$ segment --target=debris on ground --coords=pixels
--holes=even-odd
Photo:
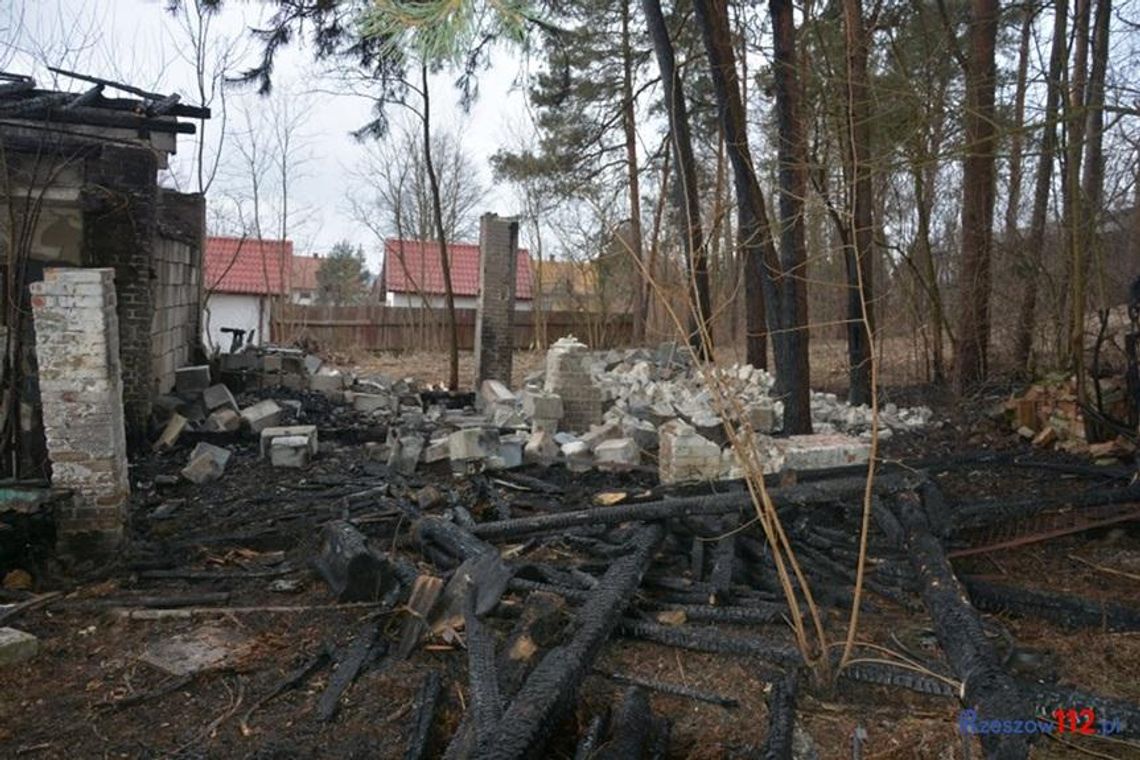
[[[106,578],[54,596],[13,588],[14,603],[0,606],[0,625],[15,619],[54,653],[4,669],[67,681],[89,701],[107,752],[161,755],[186,744],[219,756],[268,756],[284,745],[311,756],[457,757],[590,756],[720,757],[769,756],[888,756],[901,739],[883,724],[922,738],[910,757],[933,758],[961,743],[954,717],[968,706],[989,719],[1024,719],[1038,712],[1085,704],[1118,723],[1122,742],[1140,739],[1135,643],[1120,635],[1140,628],[1140,603],[1108,594],[1097,578],[1140,571],[1128,534],[1085,556],[1080,588],[1053,585],[1053,574],[1009,557],[1136,523],[1140,491],[1123,477],[1075,464],[1050,451],[1028,460],[1016,451],[964,450],[956,428],[936,420],[929,407],[883,404],[879,425],[894,453],[880,461],[871,493],[859,641],[841,671],[837,646],[825,656],[834,678],[826,707],[812,684],[821,662],[805,660],[786,621],[806,611],[783,597],[780,569],[757,522],[753,499],[705,379],[678,348],[591,353],[576,342],[550,350],[555,359],[517,391],[492,381],[471,395],[438,390],[411,379],[338,372],[297,352],[221,363],[232,406],[213,378],[190,372],[166,419],[155,419],[156,439],[181,415],[180,432],[132,465],[132,542]],[[737,402],[733,422],[748,425],[766,472],[767,489],[832,642],[841,642],[852,603],[863,517],[870,411],[815,393],[816,436],[778,436],[781,412],[765,373],[738,366],[722,373]],[[80,740],[79,728],[44,723],[42,710],[30,704],[6,715],[23,745],[57,749]],[[1023,742],[985,737],[983,748],[1023,757]],[[212,416],[241,409],[239,429],[218,429]],[[567,405],[565,377],[598,391],[581,393]],[[1025,499],[980,498],[1026,486]],[[1044,639],[1046,626],[1065,626],[1066,637]],[[1065,553],[1052,550],[1034,561],[1055,564]],[[1082,644],[1118,635],[1113,647]],[[1050,645],[1065,655],[1039,656]]]

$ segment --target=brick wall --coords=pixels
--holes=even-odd
[[[105,554],[119,546],[124,533],[129,490],[117,306],[114,272],[110,269],[46,269],[43,281],[30,285],[39,367],[39,385],[46,441],[52,469],[52,485],[73,490],[72,504],[57,511],[58,542],[61,553],[80,556]]]
[[[152,390],[157,393],[166,393],[173,387],[175,369],[195,362],[193,354],[199,342],[200,298],[200,285],[205,205],[202,196],[185,194],[159,189],[159,203],[158,236],[154,246],[153,267],[155,271],[154,306],[150,335]]]
[[[485,214],[481,219],[480,246],[480,288],[477,304],[474,351],[475,374],[474,387],[479,388],[485,379],[496,379],[507,383],[511,383],[518,246],[518,221],[502,218],[494,214]]]
[[[564,413],[561,426],[565,430],[582,433],[588,431],[591,425],[600,423],[602,419],[602,405],[601,392],[592,378],[588,348],[570,335],[556,341],[547,353],[545,368],[545,390],[562,397]]]
[[[124,409],[128,438],[140,442],[145,435],[150,410],[152,379],[150,344],[155,298],[153,285],[157,278],[154,258],[157,206],[157,158],[151,150],[120,146],[104,145],[100,157],[87,159],[83,193],[84,215],[83,224],[85,265],[113,269],[117,292]]]

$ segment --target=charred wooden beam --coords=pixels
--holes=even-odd
[[[615,714],[613,735],[608,742],[592,756],[598,760],[624,760],[643,757],[653,729],[653,716],[645,689],[637,686],[633,686],[627,689]]]
[[[321,542],[318,555],[313,561],[314,567],[330,587],[339,602],[378,601],[397,590],[398,580],[390,564],[384,556],[369,546],[367,537],[351,524],[345,521],[334,521],[325,525],[321,533]]]
[[[375,622],[369,622],[362,627],[349,645],[338,653],[336,668],[318,702],[318,715],[323,722],[329,722],[335,717],[341,697],[355,680],[364,664],[368,659],[378,639],[379,627]]]
[[[483,758],[515,759],[541,752],[546,739],[558,721],[572,708],[579,687],[601,648],[617,623],[621,612],[628,604],[664,535],[661,525],[649,525],[640,530],[632,543],[630,553],[612,563],[575,618],[573,635],[568,643],[549,652],[535,668],[504,714],[488,751],[479,755]]]
[[[724,535],[717,540],[712,555],[712,567],[708,578],[715,590],[715,597],[718,602],[723,603],[728,600],[733,574],[736,551],[736,531],[739,524],[739,517],[735,515],[727,515],[721,522],[721,528]]]
[[[459,560],[465,560],[486,552],[497,552],[493,546],[477,536],[477,531],[470,531],[456,523],[432,516],[426,516],[417,521],[414,528],[415,536],[422,546],[433,545]]]
[[[414,720],[403,760],[420,760],[427,757],[431,728],[442,694],[442,684],[440,674],[434,670],[427,674],[418,692],[413,706]]]
[[[787,605],[780,603],[763,603],[757,602],[729,606],[693,604],[673,604],[648,601],[639,603],[638,607],[656,610],[675,610],[684,613],[686,620],[693,622],[732,624],[767,624],[781,621],[789,615]]]
[[[476,591],[473,586],[467,596],[465,612],[465,627],[467,636],[469,691],[476,738],[476,753],[486,752],[493,737],[495,728],[501,717],[503,707],[500,694],[498,676],[495,664],[495,640],[493,635],[476,615]]]
[[[64,106],[64,110],[72,110],[79,107],[90,105],[100,98],[103,89],[103,85],[96,85],[74,98]]]
[[[948,681],[916,672],[910,667],[896,667],[880,663],[857,662],[846,666],[839,676],[850,681],[899,687],[919,693],[954,698],[959,696],[958,690]]]
[[[609,713],[608,708],[592,718],[577,745],[573,760],[591,760],[603,742],[609,726]]]
[[[429,627],[427,620],[439,600],[444,588],[443,580],[434,576],[422,575],[414,581],[408,602],[405,606],[408,614],[402,622],[399,637],[399,642],[395,657],[402,660],[410,654]]]
[[[897,515],[904,532],[904,544],[922,589],[922,598],[933,621],[936,635],[942,648],[963,685],[963,703],[977,710],[981,719],[1024,720],[1028,713],[1028,706],[1014,681],[1002,668],[996,652],[985,635],[979,615],[969,603],[964,589],[954,574],[941,543],[932,534],[920,500],[916,492],[901,493],[896,502]],[[1022,759],[1028,756],[1028,744],[1025,735],[986,734],[981,737],[987,756],[1000,760]]]
[[[759,755],[764,760],[792,760],[796,701],[798,689],[798,674],[790,671],[784,678],[773,683],[768,700],[769,721],[767,734]]]
[[[510,538],[532,533],[592,525],[616,524],[633,521],[654,521],[698,515],[721,515],[752,509],[753,503],[750,494],[746,492],[679,498],[653,502],[576,510],[555,514],[484,523],[472,531],[478,537],[488,539]],[[865,478],[843,478],[769,489],[769,493],[778,508],[833,502],[861,492],[865,486]],[[922,481],[920,477],[911,474],[879,477],[874,484],[878,492],[890,492],[913,486]],[[851,508],[859,506],[853,502]]]
[[[635,686],[659,693],[682,697],[715,705],[726,708],[736,708],[740,703],[734,698],[693,688],[680,684],[663,682],[650,679],[645,679],[628,674],[596,670],[595,673],[608,679],[631,686]]]
[[[974,606],[988,612],[1007,612],[1015,615],[1035,617],[1059,624],[1070,629],[1084,627],[1101,628],[1113,631],[1131,631],[1140,630],[1140,608],[1109,602],[1102,602],[1078,596],[1018,588],[965,577],[964,582]]]
[[[497,658],[496,667],[500,695],[508,700],[515,695],[542,652],[546,651],[556,643],[564,627],[565,615],[565,604],[559,596],[538,590],[528,596],[520,615]],[[460,760],[469,756],[475,749],[475,734],[472,717],[474,711],[469,711],[464,716],[450,743],[444,756],[446,760]]]
[[[1080,508],[1140,502],[1140,484],[1122,488],[1090,490],[1076,495],[1053,497],[1046,496],[1009,501],[990,500],[959,504],[952,509],[949,530],[954,533],[1029,517],[1054,509],[1065,507]]]
[[[803,664],[802,655],[794,646],[756,637],[742,637],[727,635],[712,627],[696,628],[688,626],[670,626],[627,618],[622,620],[620,625],[622,633],[636,638],[674,647],[706,652],[750,656],[785,665],[799,666]]]

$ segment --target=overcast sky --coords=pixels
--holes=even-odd
[[[82,88],[82,83],[54,79],[44,68],[45,58],[60,67],[130,83],[165,93],[178,92],[188,104],[197,102],[194,68],[188,42],[177,21],[164,11],[165,0],[0,0],[0,68],[16,73],[31,73],[42,86],[54,84],[64,89]],[[364,226],[351,218],[345,200],[349,177],[365,150],[349,133],[369,120],[370,104],[362,98],[333,94],[337,84],[322,78],[308,48],[295,43],[278,55],[274,84],[309,109],[302,129],[305,161],[291,181],[290,206],[299,210],[299,227],[292,235],[299,249],[323,251],[342,238],[364,246],[373,272],[378,266],[376,238]],[[432,129],[448,129],[459,135],[465,148],[480,167],[482,184],[492,186],[487,158],[529,124],[522,93],[512,87],[522,68],[516,57],[505,51],[497,52],[492,68],[480,77],[480,97],[469,115],[462,112],[450,75],[435,76],[432,86]],[[241,38],[269,14],[265,3],[229,1],[211,29],[215,38]],[[268,108],[253,91],[227,90],[229,130],[243,129],[247,109],[254,121],[267,118]],[[228,149],[210,196],[237,193],[242,177],[240,157]],[[491,188],[483,210],[510,216],[514,210],[510,190]],[[182,136],[173,169],[187,175],[194,150],[193,137]],[[257,42],[246,42],[245,62],[255,61],[258,51]],[[395,122],[404,117],[396,107],[391,112]]]

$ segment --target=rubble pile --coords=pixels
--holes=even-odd
[[[263,435],[262,449],[276,466],[304,468],[319,453],[315,433],[285,434],[267,444],[263,432],[298,421],[299,401],[265,398],[244,406],[235,399],[231,385],[253,395],[271,388],[318,395],[343,412],[387,429],[386,440],[369,444],[369,455],[399,474],[410,475],[418,465],[449,460],[456,472],[561,463],[574,472],[592,470],[623,472],[654,465],[663,483],[742,478],[740,460],[730,444],[723,416],[756,448],[766,472],[826,468],[865,463],[869,456],[871,409],[847,405],[832,394],[812,394],[815,435],[779,437],[783,404],[773,397],[773,376],[747,365],[713,369],[708,379],[690,363],[687,352],[670,342],[656,349],[593,352],[574,338],[562,338],[549,349],[545,370],[529,377],[517,394],[498,380],[486,380],[470,398],[419,387],[413,379],[395,380],[381,375],[356,377],[322,365],[319,359],[294,349],[262,349],[221,357],[221,383],[213,383],[208,366],[183,368],[178,374],[178,395],[161,404],[170,413],[155,448],[171,448],[186,429],[223,433],[244,430]],[[880,438],[898,430],[915,430],[931,422],[929,408],[900,409],[889,403],[880,412]],[[227,460],[214,450],[198,448],[181,474],[198,483],[221,477]]]
[[[1020,395],[1012,397],[998,410],[1009,422],[1013,430],[1036,447],[1044,449],[1055,449],[1079,456],[1089,456],[1099,462],[1110,464],[1136,453],[1135,445],[1124,436],[1091,436],[1093,421],[1087,419],[1079,400],[1075,378],[1069,376],[1050,377],[1032,385]],[[1121,376],[1097,380],[1101,407],[1108,419],[1123,420],[1128,418],[1127,385]],[[1107,438],[1097,442],[1097,437]]]
[[[786,469],[817,469],[865,462],[868,458],[872,413],[867,406],[851,406],[829,393],[812,393],[812,412],[816,435],[775,438],[781,429],[783,403],[773,397],[774,377],[747,364],[709,370],[709,377],[692,365],[688,352],[676,344],[667,342],[654,351],[646,348],[589,353],[584,345],[572,338],[562,338],[549,349],[546,370],[528,377],[521,397],[521,411],[531,424],[532,448],[550,450],[540,432],[562,430],[553,437],[567,466],[574,470],[628,468],[640,465],[643,459],[657,458],[659,475],[664,482],[742,477],[741,467],[728,442],[724,414],[737,430],[747,430],[768,473]],[[880,411],[880,437],[924,427],[932,421],[930,408],[901,409],[888,403]],[[497,391],[484,399],[495,411],[495,423],[508,419],[520,406]],[[565,410],[559,423],[556,418],[559,407]]]

